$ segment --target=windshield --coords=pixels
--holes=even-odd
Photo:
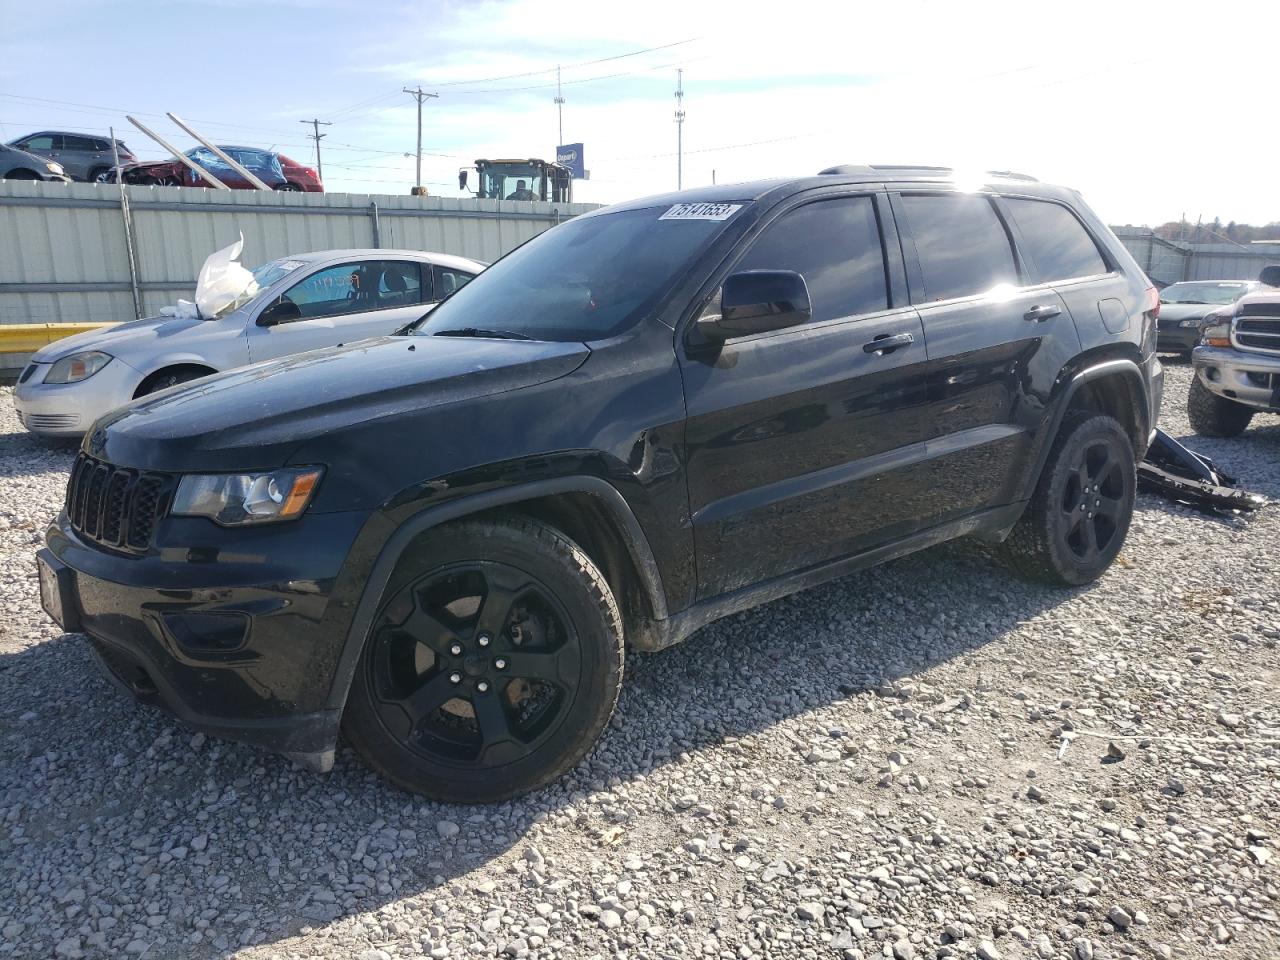
[[[1233,303],[1248,291],[1248,282],[1184,282],[1173,284],[1161,291],[1160,297],[1161,303],[1193,303],[1219,305],[1227,305]]]
[[[284,276],[302,266],[304,261],[286,258],[282,258],[261,265],[252,271],[254,281],[237,297],[216,313],[219,317],[224,316],[250,302]]]
[[[493,264],[437,307],[413,333],[419,336],[461,330],[495,331],[540,340],[573,341],[603,339],[627,329],[656,306],[681,273],[725,226],[741,204],[723,204],[721,217],[668,216],[677,208],[647,208],[579,218],[554,227]]]

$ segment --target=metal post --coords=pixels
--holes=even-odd
[[[371,201],[370,206],[370,211],[372,231],[372,244],[373,248],[377,249],[381,248],[380,227],[379,209],[376,201]]]
[[[298,121],[303,123],[312,125],[314,133],[308,136],[315,141],[315,145],[317,168],[317,176],[323,183],[323,174],[321,161],[320,140],[328,134],[321,134],[317,128],[321,125],[332,125],[332,122],[320,121],[317,119]]]
[[[682,128],[685,117],[685,112],[682,107],[683,101],[682,76],[683,71],[681,67],[678,71],[678,86],[675,95],[677,102],[677,108],[674,115],[677,126],[677,188],[682,190]]]
[[[273,189],[216,145],[204,138],[172,112],[167,112],[166,115],[183,130],[199,142],[252,184],[256,189],[269,192]]]
[[[558,116],[558,145],[564,145],[563,128],[563,106],[565,102],[561,92],[561,70],[560,65],[557,65],[557,93],[554,102],[557,106]]]
[[[170,152],[172,156],[219,189],[230,190],[228,186],[166,141],[153,131],[131,116],[125,115],[127,119],[142,132]]]
[[[415,187],[414,194],[420,196],[422,188],[421,166],[422,162],[422,108],[424,100],[430,98],[438,98],[438,94],[423,92],[420,85],[415,89],[403,88],[403,92],[407,93],[414,97],[417,103],[417,139]]]
[[[109,127],[109,133],[111,140],[116,176],[116,180],[120,195],[120,202],[124,227],[127,259],[129,270],[132,297],[134,306],[135,318],[140,320],[143,316],[143,310],[138,279],[129,202],[127,192],[122,179],[118,146],[114,133],[114,127]]]

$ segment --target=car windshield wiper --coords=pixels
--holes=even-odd
[[[439,336],[469,337],[503,339],[526,340],[532,340],[533,338],[524,334],[512,331],[479,328],[475,327],[466,327],[433,331],[432,336]]]

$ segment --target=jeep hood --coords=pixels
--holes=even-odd
[[[100,419],[84,441],[91,454],[117,464],[151,470],[178,472],[272,468],[286,463],[292,451],[311,438],[334,434],[373,421],[531,386],[561,377],[577,369],[590,353],[585,344],[444,337],[380,337],[345,346],[307,352],[230,371],[140,399]]]

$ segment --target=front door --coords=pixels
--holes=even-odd
[[[687,405],[686,446],[687,474],[701,598],[712,597],[752,583],[810,567],[905,535],[915,528],[918,466],[924,457],[926,353],[918,314],[906,302],[897,242],[887,204],[872,194],[821,198],[787,209],[767,223],[727,272],[755,269],[794,270],[806,278],[813,310],[812,320],[802,326],[731,340],[712,350],[687,348],[681,362]],[[897,347],[877,348],[875,343],[893,337]]]
[[[1026,472],[1051,386],[1064,362],[1079,352],[1079,341],[1064,302],[1050,286],[1039,284],[1018,259],[1008,230],[989,195],[957,193],[902,193],[893,200],[907,256],[912,296],[922,319],[929,352],[929,476],[936,493],[928,502],[929,523],[941,523],[986,507],[1011,503]]]
[[[318,269],[266,304],[248,330],[250,356],[254,362],[392,333],[424,312],[423,299],[430,299],[430,266],[411,261],[364,259]]]

